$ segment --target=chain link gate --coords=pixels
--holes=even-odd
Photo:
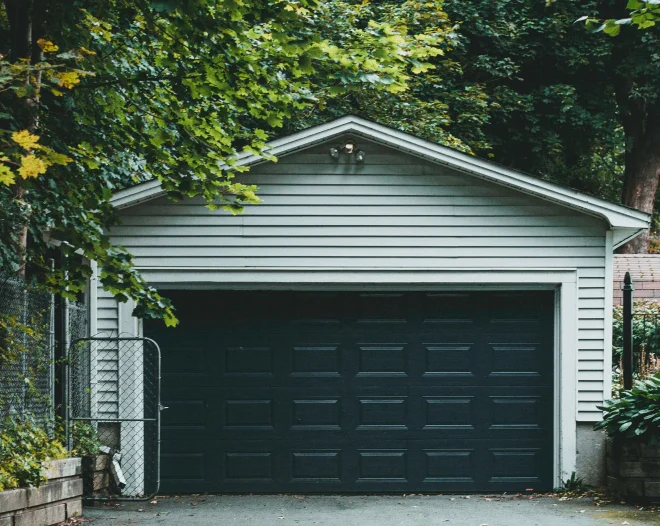
[[[71,343],[67,363],[66,423],[68,447],[83,455],[83,495],[85,499],[102,500],[140,500],[150,498],[158,492],[160,480],[160,349],[152,339],[127,337],[111,338],[96,337],[77,339]],[[88,454],[97,450],[101,453],[94,455]]]

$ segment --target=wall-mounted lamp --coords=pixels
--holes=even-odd
[[[332,158],[338,159],[341,153],[349,155],[355,154],[355,161],[359,163],[364,162],[366,155],[364,151],[357,148],[357,144],[352,140],[349,139],[342,144],[335,147],[330,147],[329,152]]]

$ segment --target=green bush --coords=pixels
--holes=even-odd
[[[69,456],[61,442],[47,432],[34,418],[23,416],[6,418],[0,427],[0,491],[25,486],[39,486],[46,480],[43,473],[44,463],[50,460],[62,459]]]
[[[102,444],[99,440],[96,428],[91,424],[84,422],[78,421],[73,423],[71,430],[72,448],[72,453],[76,456],[82,456],[95,455],[99,453],[99,448]]]
[[[660,372],[645,379],[636,381],[632,389],[628,391],[622,391],[619,398],[607,401],[600,408],[605,412],[604,419],[595,425],[595,429],[605,429],[610,436],[645,441],[650,444],[657,444],[660,438]]]
[[[656,302],[639,301],[634,302],[632,326],[633,334],[633,354],[635,361],[635,371],[637,378],[643,378],[656,372],[658,367],[657,359],[660,355],[660,303]],[[612,359],[614,368],[613,373],[613,380],[615,395],[622,387],[621,365],[623,340],[623,310],[622,305],[614,306],[613,315],[613,332]]]

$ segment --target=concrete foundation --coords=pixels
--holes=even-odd
[[[582,478],[584,483],[588,485],[597,487],[604,486],[606,482],[606,435],[604,431],[597,431],[593,429],[594,423],[586,422],[577,422],[577,446],[576,473],[578,477]]]

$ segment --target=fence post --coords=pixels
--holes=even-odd
[[[628,390],[632,388],[633,378],[633,342],[632,319],[633,294],[634,286],[629,272],[626,272],[624,279],[624,284],[622,288],[623,292],[623,357],[622,366],[624,389]]]
[[[64,438],[67,449],[71,451],[72,447],[69,426],[69,415],[70,411],[69,402],[69,390],[70,350],[69,348],[70,344],[69,301],[66,297],[62,297],[62,330],[63,352],[62,351],[63,360],[62,389],[64,429]]]

